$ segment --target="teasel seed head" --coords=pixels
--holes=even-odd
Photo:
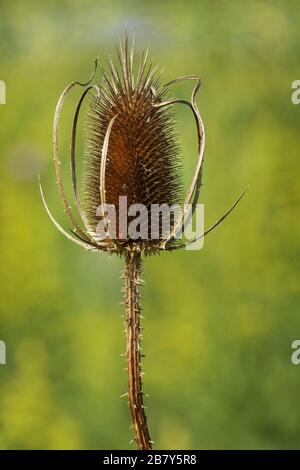
[[[40,188],[42,199],[48,214],[57,229],[69,239],[88,250],[101,251],[122,255],[131,252],[140,252],[146,254],[189,247],[206,235],[219,225],[236,206],[246,192],[246,189],[223,216],[202,233],[191,240],[183,242],[177,240],[177,235],[182,232],[187,216],[191,218],[195,211],[200,192],[205,146],[205,134],[204,125],[196,101],[196,96],[201,84],[200,78],[196,75],[181,76],[163,85],[155,67],[148,60],[148,49],[145,49],[140,60],[136,66],[134,38],[130,48],[126,32],[118,50],[118,59],[115,65],[110,58],[108,64],[108,72],[102,71],[102,81],[100,85],[94,82],[99,60],[96,60],[93,74],[87,82],[71,82],[63,91],[56,106],[53,129],[53,144],[56,178],[65,213],[71,224],[70,232],[63,228],[55,219],[46,202],[41,184]],[[183,211],[177,216],[173,214],[169,231],[164,234],[161,229],[162,219],[158,221],[158,236],[152,236],[153,227],[150,208],[153,204],[170,206],[181,202],[181,162],[173,109],[175,105],[187,106],[191,111],[195,122],[198,145],[197,160],[191,183],[183,200]],[[72,184],[76,205],[82,222],[78,222],[67,197],[61,172],[61,163],[59,155],[59,123],[61,111],[66,97],[72,88],[77,85],[84,88],[75,110],[73,121],[70,154]],[[132,238],[119,227],[119,201],[122,196],[127,198],[127,207],[136,204],[141,204],[147,208],[147,216],[140,220],[140,232],[147,233],[147,237]],[[78,190],[75,151],[78,120],[83,101],[90,96],[93,89],[96,95],[90,99],[87,117],[82,199]],[[111,234],[108,227],[104,238],[99,238],[97,231],[98,223],[106,217],[106,205],[113,205],[116,211],[116,232]],[[195,83],[190,100],[169,98],[171,86],[184,81],[191,81]],[[133,218],[127,215],[126,228]],[[98,211],[99,207],[103,208],[100,217]]]
[[[90,226],[95,229],[99,221],[97,210],[105,198],[105,204],[113,205],[116,209],[116,238],[112,240],[119,250],[138,248],[148,251],[157,248],[163,237],[151,238],[151,206],[155,204],[171,206],[181,202],[181,167],[173,111],[170,107],[159,108],[154,106],[154,102],[161,102],[166,98],[167,90],[160,85],[160,78],[152,64],[148,64],[146,51],[144,51],[136,73],[134,72],[135,62],[133,45],[129,51],[127,35],[124,36],[124,43],[118,50],[119,63],[115,65],[109,60],[109,74],[103,73],[104,80],[100,87],[100,99],[95,98],[89,106],[85,160],[86,166],[83,189],[85,208]],[[147,233],[147,238],[132,239],[128,236],[124,238],[118,223],[120,214],[119,200],[120,196],[126,197],[128,207],[135,204],[142,204],[146,207],[149,216],[141,222],[140,233]],[[104,144],[110,124],[111,128],[105,158],[103,154]],[[105,178],[101,181],[101,167],[104,163],[105,169]],[[127,225],[131,222],[128,216]],[[158,228],[161,233],[161,223]]]

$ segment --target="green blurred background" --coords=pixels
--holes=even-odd
[[[7,345],[7,365],[0,366],[0,447],[4,449],[87,449],[117,449],[134,448],[126,400],[119,397],[127,388],[122,354],[125,350],[121,298],[123,261],[100,254],[88,254],[62,237],[47,218],[38,192],[37,171],[41,172],[45,193],[58,219],[63,221],[52,165],[52,118],[57,99],[64,86],[74,79],[86,80],[90,74],[94,58],[98,55],[103,63],[126,27],[130,31],[136,28],[139,47],[150,40],[151,54],[164,69],[164,81],[186,74],[200,74],[204,82],[197,100],[207,128],[207,145],[201,202],[205,203],[206,226],[219,217],[248,184],[252,187],[239,207],[206,241],[202,251],[186,251],[149,258],[145,261],[144,312],[144,365],[149,425],[156,449],[299,448],[300,409],[299,404],[300,368],[291,364],[291,342],[300,337],[299,304],[299,184],[300,106],[291,104],[291,82],[300,78],[300,14],[298,1],[120,1],[88,0],[43,2],[2,0],[0,20],[0,78],[7,84],[7,104],[0,107],[1,196],[0,291],[1,306],[0,337]],[[184,160],[184,177],[187,185],[192,173],[196,154],[196,145],[193,121],[188,112],[178,109]],[[62,153],[67,157],[71,113],[77,95],[68,98],[62,129]],[[191,83],[178,88],[178,96],[190,97]]]

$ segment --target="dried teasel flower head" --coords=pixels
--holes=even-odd
[[[114,252],[122,254],[132,250],[146,253],[183,248],[194,243],[199,237],[203,237],[221,222],[235,207],[244,193],[238,199],[224,215],[201,235],[190,241],[183,243],[176,241],[177,234],[182,232],[187,206],[191,205],[193,214],[198,200],[201,181],[205,142],[204,125],[195,100],[201,84],[200,77],[193,75],[180,77],[164,85],[160,84],[160,76],[152,63],[148,63],[148,48],[145,49],[137,66],[135,58],[135,40],[129,48],[127,32],[119,48],[117,65],[109,58],[109,73],[103,72],[103,79],[101,85],[93,83],[97,66],[97,61],[91,78],[87,83],[72,82],[63,92],[57,104],[54,120],[53,136],[55,165],[57,181],[65,212],[69,218],[72,225],[71,234],[61,227],[54,218],[47,205],[41,188],[42,198],[49,216],[60,231],[74,242],[92,250]],[[155,231],[157,236],[152,235],[151,205],[171,205],[180,202],[181,188],[179,149],[176,139],[175,122],[171,109],[177,104],[187,106],[192,112],[196,126],[198,142],[198,157],[194,174],[184,201],[184,209],[178,218],[173,215],[168,233],[163,233],[160,218]],[[74,195],[84,228],[78,222],[67,199],[61,174],[58,141],[58,127],[61,110],[66,96],[76,84],[85,88],[76,108],[73,121],[70,157]],[[92,98],[89,107],[87,132],[83,197],[81,202],[77,184],[75,157],[75,147],[78,117],[84,100],[92,89],[96,91],[96,96]],[[132,217],[127,215],[127,207],[140,204],[148,208],[147,216],[139,219],[141,237],[132,239],[127,230]],[[195,84],[190,101],[182,99],[167,99],[171,86],[179,81],[193,80]],[[107,226],[104,238],[99,238],[97,231],[99,220],[103,220],[111,204],[116,210],[116,230],[112,233]],[[126,197],[126,210],[121,211],[120,196]],[[121,221],[126,213],[125,229]]]
[[[159,249],[161,240],[161,227],[158,227],[158,238],[153,237],[153,224],[151,227],[151,205],[167,204],[169,207],[180,202],[180,169],[179,152],[174,129],[175,123],[170,106],[155,106],[165,100],[167,90],[159,84],[159,76],[152,64],[147,65],[147,50],[145,50],[135,73],[134,68],[134,44],[129,51],[127,35],[124,36],[124,43],[118,50],[119,70],[109,61],[109,74],[103,73],[104,82],[100,88],[100,99],[95,98],[90,106],[88,120],[88,139],[86,145],[86,171],[84,179],[85,209],[90,226],[95,229],[99,221],[98,208],[103,202],[116,208],[116,218],[117,224],[113,242],[119,251],[132,249],[151,250]],[[140,237],[132,239],[128,233],[122,233],[122,228],[119,223],[124,213],[120,214],[120,196],[126,199],[128,207],[139,204],[144,205],[147,210],[147,218],[140,217]],[[127,228],[131,219],[126,210]]]

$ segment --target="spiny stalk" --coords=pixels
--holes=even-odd
[[[140,297],[141,275],[141,253],[128,253],[125,262],[125,304],[126,312],[125,321],[126,327],[127,349],[126,353],[128,376],[128,396],[129,404],[135,435],[135,440],[139,449],[144,450],[152,450],[152,443],[148,429],[144,406],[142,384],[142,373],[141,334],[141,329],[140,322],[141,314]]]

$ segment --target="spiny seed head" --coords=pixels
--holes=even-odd
[[[67,231],[57,222],[48,206],[40,183],[40,192],[46,210],[55,227],[68,239],[89,250],[123,254],[136,251],[148,254],[166,250],[170,251],[191,247],[213,230],[232,212],[244,195],[247,187],[225,214],[210,227],[192,239],[182,243],[177,243],[178,238],[195,212],[200,191],[205,145],[205,128],[196,101],[196,96],[202,82],[198,75],[181,76],[162,86],[152,64],[147,65],[147,52],[144,52],[136,73],[134,61],[134,45],[129,52],[127,35],[125,32],[123,45],[118,49],[119,61],[117,67],[109,60],[109,74],[103,73],[103,82],[99,87],[93,83],[98,63],[96,60],[94,71],[89,81],[82,83],[73,81],[62,92],[56,106],[53,125],[53,151],[57,183],[64,210],[72,226],[71,231]],[[198,145],[198,155],[195,171],[185,197],[183,213],[179,204],[181,197],[181,168],[172,112],[172,107],[176,104],[187,106],[192,112],[196,126]],[[59,155],[58,130],[61,110],[66,96],[76,84],[85,89],[77,105],[73,120],[70,150],[70,157],[73,191],[83,228],[78,222],[68,201],[61,172],[61,164]],[[83,180],[84,186],[84,205],[82,205],[77,185],[75,154],[75,147],[77,123],[82,102],[91,88],[98,90],[96,99],[91,100],[88,116],[88,136],[86,146],[86,169]],[[190,101],[175,98],[165,99],[166,91],[170,85],[185,81],[195,81]],[[140,204],[146,211],[136,224],[136,213],[127,215],[121,207],[120,197],[126,200],[126,208]],[[114,208],[115,216],[115,233],[110,232],[107,205]],[[161,217],[155,220],[157,226],[153,228],[152,213],[153,205],[161,211]],[[99,208],[101,208],[100,223],[105,222],[108,228],[103,231],[103,223],[101,229],[101,237],[97,233],[99,222]],[[131,222],[135,223],[134,235],[127,229]],[[125,234],[122,220],[126,215]],[[168,211],[162,210],[162,206],[167,206]],[[167,233],[165,221],[167,211]]]
[[[148,240],[131,240],[129,235],[125,240],[119,236],[119,196],[126,196],[128,208],[133,204],[143,204],[148,210],[148,215],[152,204],[166,204],[170,206],[181,201],[181,172],[178,143],[176,139],[175,124],[171,107],[155,107],[154,104],[166,99],[166,91],[160,84],[159,77],[152,65],[148,63],[146,50],[142,56],[139,65],[135,67],[134,46],[129,50],[127,37],[125,33],[123,45],[118,49],[118,62],[115,66],[109,59],[109,73],[104,72],[99,97],[93,99],[90,104],[87,119],[87,137],[85,149],[84,200],[86,214],[90,225],[94,230],[99,222],[96,209],[102,204],[101,190],[107,204],[115,205],[117,228],[114,242],[121,250],[125,248],[129,249],[140,244],[143,248],[152,246],[159,241],[150,237],[150,214],[146,222],[149,233]],[[107,131],[112,124],[108,142],[106,161],[103,163],[103,152]],[[101,180],[101,167],[105,162],[104,169],[105,179]],[[131,220],[129,215],[128,224]]]

